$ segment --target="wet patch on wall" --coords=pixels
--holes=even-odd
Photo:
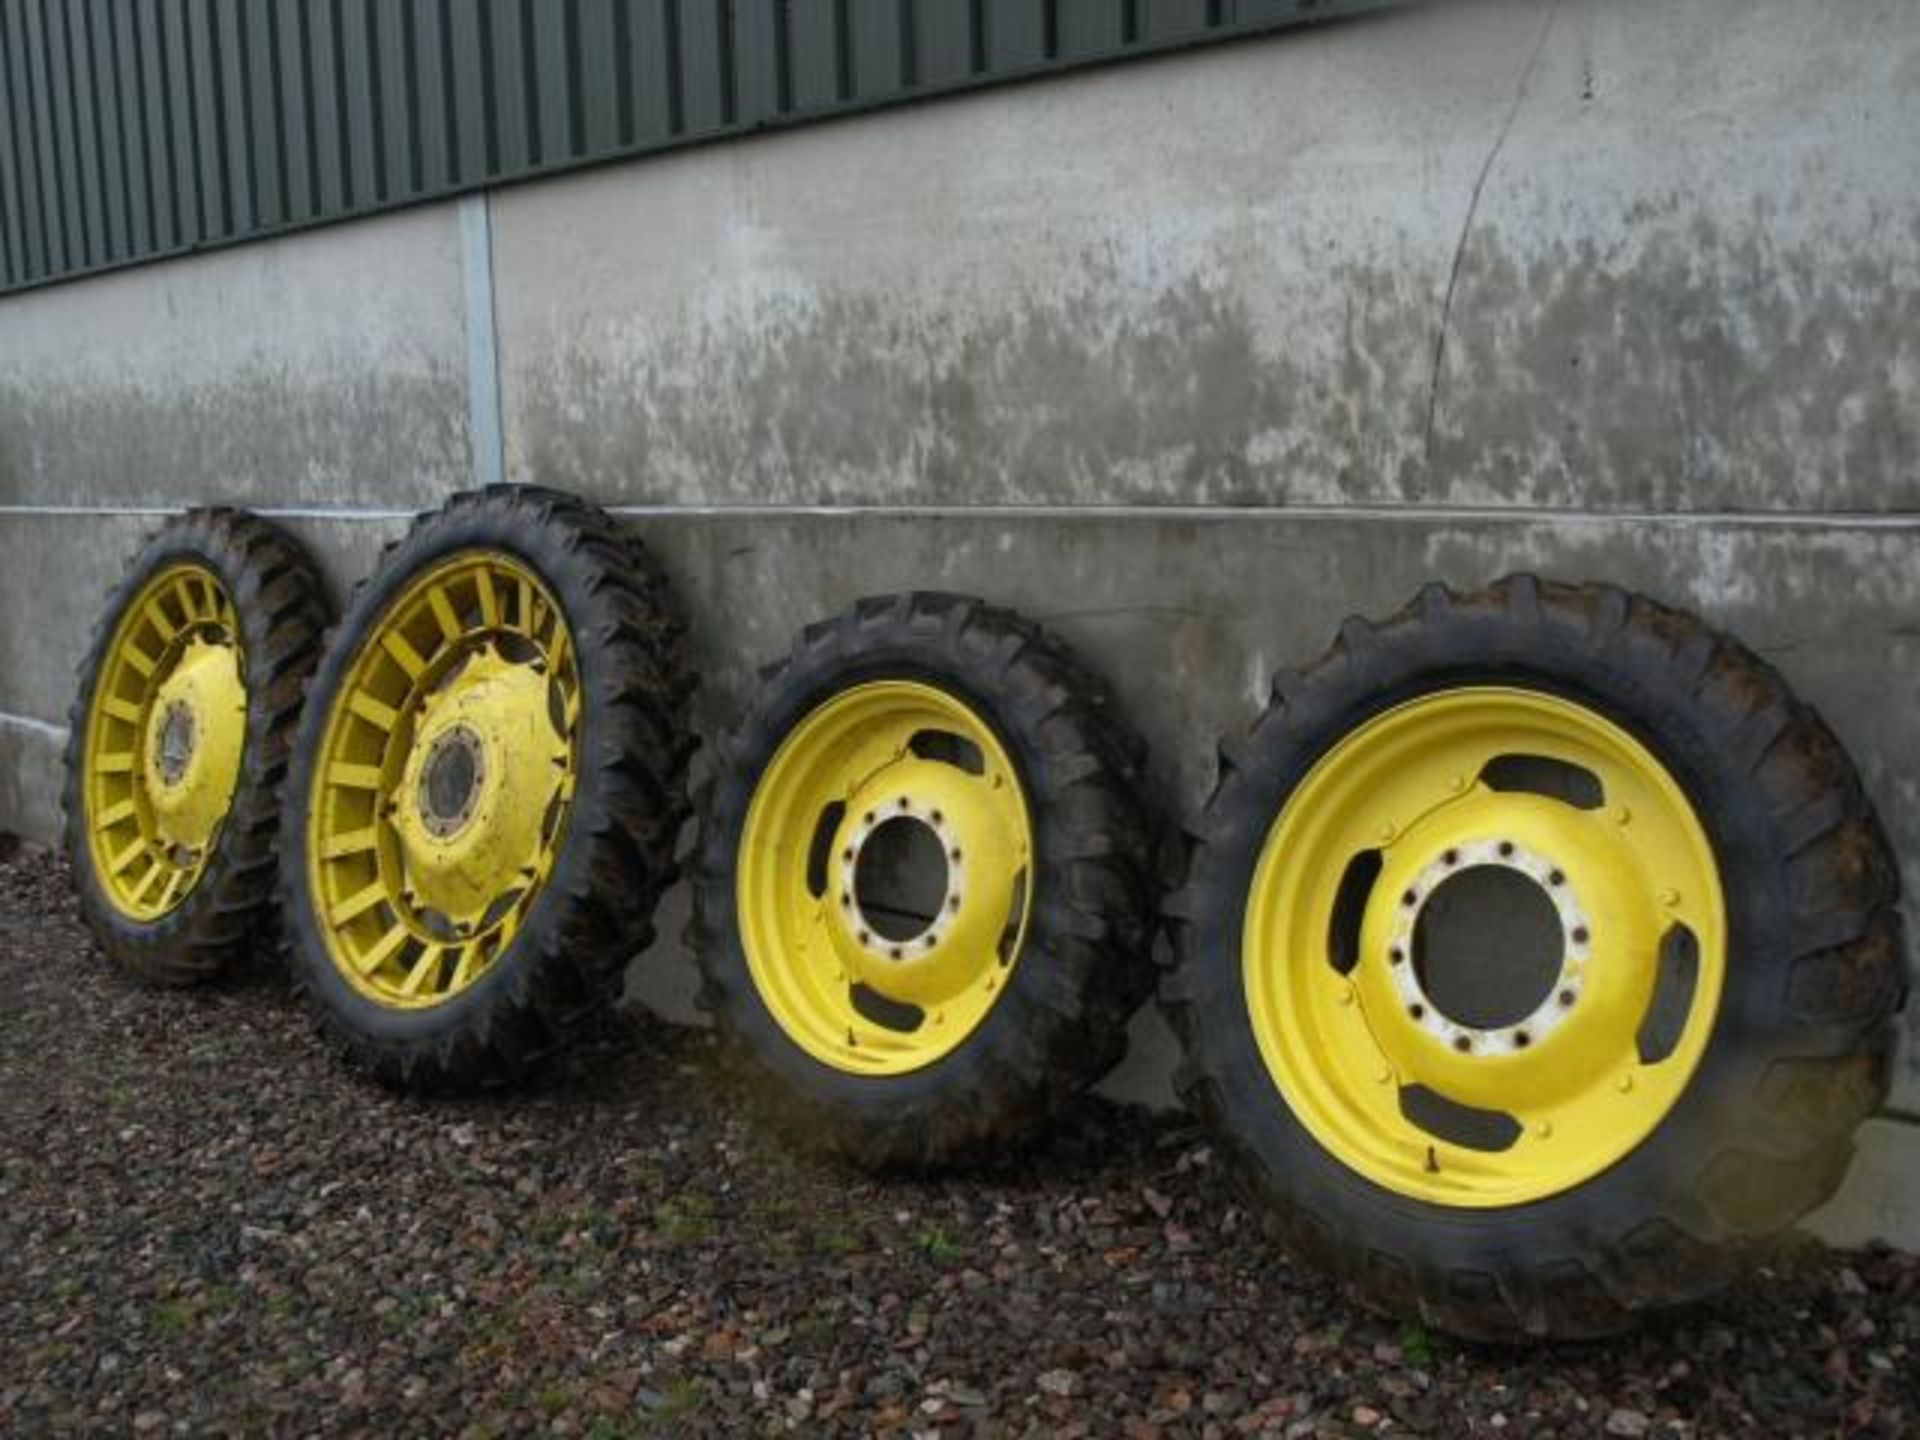
[[[613,298],[588,321],[536,323],[507,348],[508,429],[524,472],[610,498],[708,503],[1177,504],[1422,503],[1630,508],[1882,510],[1920,503],[1920,243],[1888,222],[1837,246],[1775,247],[1764,212],[1735,228],[1646,209],[1623,217],[1613,239],[1509,237],[1491,225],[1475,230],[1464,249],[1443,347],[1436,265],[1264,250],[1261,237],[1229,237],[1215,259],[1149,287],[1107,247],[1064,262],[1057,286],[1019,277],[960,297],[934,286],[901,294],[770,286],[731,295],[690,295],[670,313],[622,313]]]

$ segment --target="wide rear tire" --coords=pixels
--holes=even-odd
[[[1620,1329],[1639,1312],[1713,1292],[1753,1250],[1833,1194],[1847,1168],[1855,1127],[1884,1102],[1904,961],[1896,863],[1852,764],[1822,720],[1756,655],[1692,617],[1609,587],[1546,584],[1522,576],[1464,597],[1435,586],[1382,626],[1352,620],[1320,662],[1276,681],[1272,704],[1245,739],[1224,747],[1220,782],[1201,819],[1185,888],[1170,902],[1178,959],[1162,997],[1185,1049],[1182,1095],[1220,1135],[1282,1241],[1327,1267],[1369,1303],[1476,1338],[1596,1336]],[[1555,948],[1538,1010],[1460,1018],[1436,968],[1441,889],[1477,867],[1539,890]]]

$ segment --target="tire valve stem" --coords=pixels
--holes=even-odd
[[[1438,1161],[1436,1148],[1430,1143],[1427,1148],[1425,1167],[1427,1174],[1440,1174],[1440,1166]]]

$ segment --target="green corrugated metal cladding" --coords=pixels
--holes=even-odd
[[[0,0],[0,292],[349,216],[575,165],[1233,34],[1376,8],[1388,0]]]

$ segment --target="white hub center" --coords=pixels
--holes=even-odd
[[[1406,1015],[1432,1038],[1459,1055],[1513,1055],[1531,1049],[1554,1031],[1579,1004],[1594,943],[1591,926],[1571,879],[1553,861],[1512,841],[1493,839],[1460,844],[1437,855],[1393,901],[1396,909],[1385,958]],[[1561,933],[1560,971],[1546,997],[1531,1014],[1508,1026],[1486,1029],[1464,1025],[1443,1011],[1429,995],[1416,963],[1415,938],[1420,918],[1433,895],[1448,881],[1479,867],[1496,867],[1519,874],[1538,886],[1558,915]]]

